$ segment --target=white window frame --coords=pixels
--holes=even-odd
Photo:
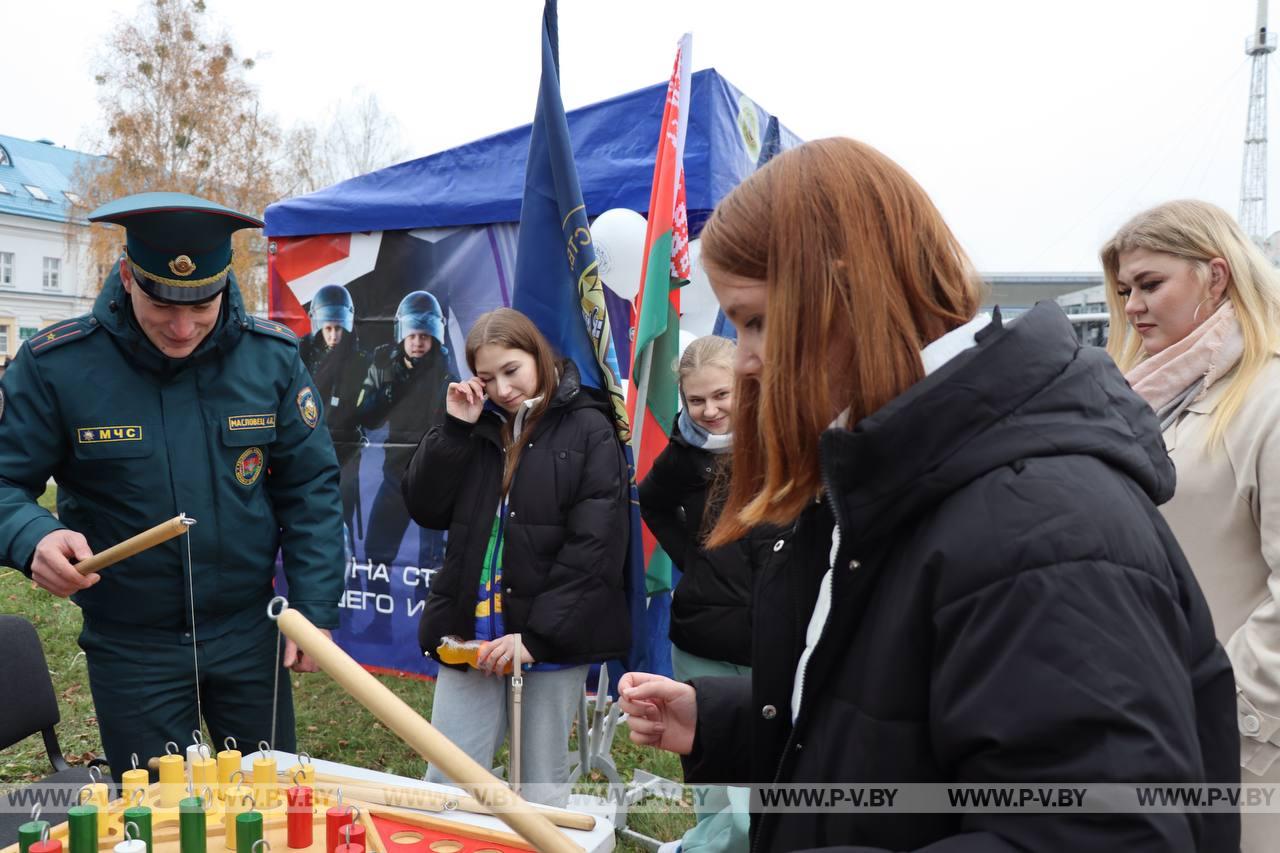
[[[15,287],[14,280],[14,269],[15,261],[13,252],[0,252],[0,288],[10,289]]]
[[[61,259],[53,257],[43,257],[42,289],[46,291],[55,292],[61,290]]]
[[[8,355],[9,351],[9,331],[10,327],[8,323],[0,323],[0,355]]]

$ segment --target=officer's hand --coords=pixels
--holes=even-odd
[[[458,419],[471,423],[476,423],[483,409],[485,398],[484,384],[478,377],[472,377],[464,382],[450,383],[447,390],[446,401],[446,409],[448,414]]]
[[[84,536],[77,532],[66,529],[60,529],[50,533],[40,540],[34,552],[32,562],[32,579],[42,588],[55,595],[63,598],[96,584],[101,577],[95,573],[84,577],[73,567],[70,558],[80,561],[91,557],[93,553]]]
[[[291,639],[286,638],[284,650],[283,666],[295,672],[319,672],[319,667],[315,660],[303,650]],[[319,629],[327,638],[331,639],[331,631],[327,629]]]

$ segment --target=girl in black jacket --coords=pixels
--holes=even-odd
[[[725,337],[707,336],[691,341],[682,354],[676,369],[682,406],[668,444],[638,488],[642,518],[669,557],[683,573],[672,595],[670,634],[674,677],[682,681],[698,676],[749,674],[751,569],[746,543],[740,542],[709,551],[702,546],[717,513],[716,500],[707,500],[732,451],[733,371],[734,343]]]
[[[403,482],[404,501],[420,526],[449,530],[444,568],[433,576],[418,632],[422,651],[438,661],[443,637],[485,641],[474,667],[441,665],[434,697],[432,722],[483,766],[489,766],[508,729],[506,679],[517,653],[531,671],[524,682],[521,764],[525,798],[563,806],[568,796],[567,742],[589,663],[622,657],[629,651],[630,629],[623,580],[628,528],[628,470],[607,403],[582,386],[573,363],[556,361],[546,340],[526,316],[508,308],[482,314],[467,337],[466,358],[474,377],[448,386],[446,423],[428,431],[414,454]],[[446,781],[433,766],[427,778]]]
[[[753,849],[1029,853],[1043,851],[1229,851],[1239,847],[1239,813],[1137,810],[1142,783],[1238,783],[1235,683],[1200,589],[1156,505],[1171,497],[1175,478],[1154,415],[1100,349],[1081,346],[1058,306],[1043,302],[1010,325],[980,312],[981,282],[927,195],[902,169],[871,147],[844,138],[805,143],[775,157],[722,201],[702,231],[702,258],[721,306],[739,331],[732,483],[709,546],[721,545],[760,523],[794,524],[756,579],[751,678],[695,679],[691,685],[636,672],[619,685],[633,740],[681,753],[689,782],[800,783],[883,808],[769,809],[752,815]],[[950,790],[990,783],[1046,793],[1058,807],[1037,815],[1016,809],[970,810],[908,784],[927,783]],[[1117,783],[1131,798],[1128,810],[1097,783]]]

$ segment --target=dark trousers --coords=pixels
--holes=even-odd
[[[78,642],[86,654],[92,692],[103,746],[114,777],[131,768],[131,754],[137,754],[139,767],[145,767],[149,758],[163,755],[167,741],[178,743],[183,755],[199,725],[192,646],[175,635],[172,640],[134,639],[113,630],[108,633],[97,631],[86,621]],[[273,693],[275,682],[277,627],[264,616],[213,639],[198,641],[201,706],[215,752],[224,748],[224,739],[232,736],[243,754],[257,750],[259,741],[271,741]],[[274,749],[296,752],[295,723],[288,670],[279,671]]]

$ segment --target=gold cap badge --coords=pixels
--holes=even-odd
[[[184,255],[180,255],[169,262],[168,267],[174,275],[183,277],[188,276],[195,271],[196,266],[188,256]]]

